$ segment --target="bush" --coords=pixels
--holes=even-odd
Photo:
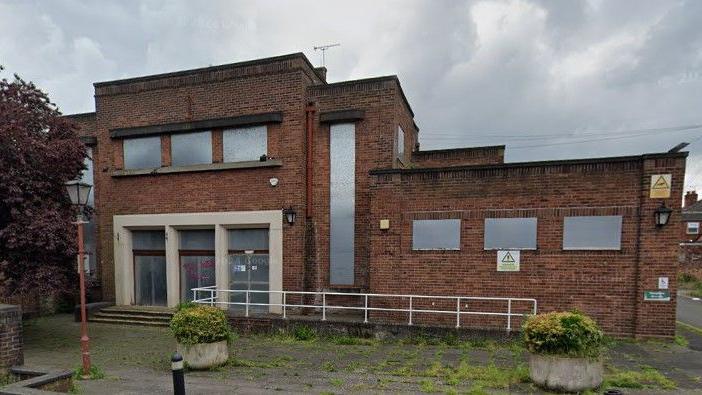
[[[298,326],[294,329],[293,334],[294,338],[299,341],[306,341],[313,340],[316,336],[315,331],[311,328],[307,326],[303,325],[304,326]]]
[[[602,332],[594,321],[589,317],[577,311],[571,312],[552,312],[529,317],[523,327],[523,339],[526,347],[531,353],[597,358],[602,351],[604,338]]]
[[[229,340],[231,336],[231,330],[226,316],[223,310],[215,307],[207,306],[191,307],[183,308],[176,312],[170,322],[170,328],[179,344],[190,345],[204,343],[212,343],[224,340]]]

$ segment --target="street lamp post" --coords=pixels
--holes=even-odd
[[[83,225],[85,222],[83,218],[83,207],[87,204],[88,198],[92,185],[75,180],[65,183],[70,198],[73,205],[77,207],[78,212],[76,221],[77,229],[78,255],[78,268],[80,287],[81,330],[81,336],[80,340],[81,344],[82,362],[82,377],[87,379],[90,375],[90,362],[89,341],[87,325],[86,306],[86,291],[85,278],[84,255]]]

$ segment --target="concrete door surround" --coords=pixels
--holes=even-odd
[[[180,301],[179,238],[179,230],[192,229],[215,229],[215,267],[216,285],[218,290],[229,289],[228,246],[227,230],[237,228],[269,228],[269,282],[271,291],[282,291],[282,250],[283,246],[282,223],[282,212],[278,210],[261,211],[160,214],[130,215],[113,215],[115,281],[116,305],[135,305],[134,284],[134,270],[132,250],[132,230],[165,230],[166,259],[167,305],[174,308]],[[278,293],[271,293],[270,304],[280,304],[283,296]],[[279,306],[272,306],[270,312],[280,312]],[[218,292],[219,298],[223,299],[227,297],[226,293]]]

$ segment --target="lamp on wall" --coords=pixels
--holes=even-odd
[[[292,207],[288,207],[288,208],[283,209],[283,214],[287,223],[290,225],[293,225],[295,221],[296,217],[296,212]]]
[[[656,226],[659,227],[665,226],[668,222],[670,218],[671,214],[673,210],[670,208],[666,207],[664,202],[662,202],[660,207],[659,207],[654,211],[655,221]]]

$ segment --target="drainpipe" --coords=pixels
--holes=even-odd
[[[314,102],[309,102],[305,109],[306,113],[306,131],[307,135],[306,140],[307,145],[306,160],[306,218],[312,218],[313,214],[313,190],[312,192],[313,184],[313,149],[314,141],[313,139],[314,123],[316,108]]]

